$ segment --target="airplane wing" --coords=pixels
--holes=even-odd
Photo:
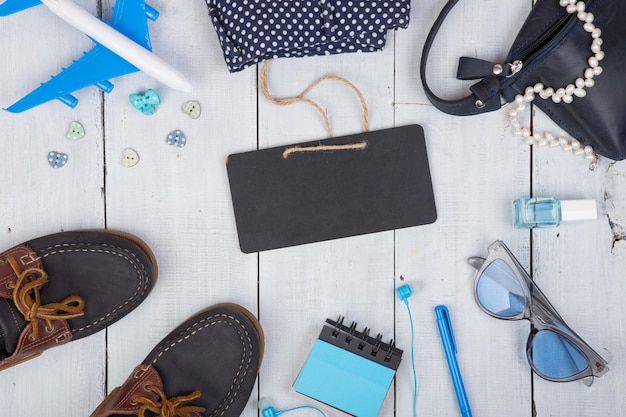
[[[139,69],[107,48],[94,41],[97,45],[67,68],[18,101],[4,110],[15,113],[21,112],[54,99],[58,99],[72,108],[76,106],[79,101],[70,93],[93,84],[108,94],[114,86],[108,79],[139,71]],[[124,35],[147,49],[152,50],[148,28],[147,19],[156,20],[159,14],[156,10],[146,4],[144,0],[117,0],[113,10],[113,16],[110,25]],[[16,11],[19,3],[22,7],[25,3],[39,4],[40,0],[6,0],[0,7],[0,12],[12,13]]]
[[[149,34],[147,21],[146,17],[154,21],[158,18],[159,14],[156,10],[145,3],[145,0],[117,0],[113,10],[111,25],[113,27],[130,39],[149,50],[152,51],[152,48]]]
[[[14,113],[19,113],[54,99],[58,99],[70,107],[74,108],[79,101],[71,93],[82,88],[93,85],[108,93],[113,89],[113,85],[108,79],[139,71],[136,67],[98,43],[93,49],[87,52],[70,66],[57,75],[51,77],[51,79],[9,107],[4,110]]]
[[[0,5],[0,16],[7,16],[15,13],[32,7],[42,3],[38,0],[7,0]]]

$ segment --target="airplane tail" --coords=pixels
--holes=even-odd
[[[0,5],[0,16],[7,16],[35,6],[41,4],[41,0],[7,0]]]

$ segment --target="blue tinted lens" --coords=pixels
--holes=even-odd
[[[525,297],[521,286],[513,271],[503,260],[497,259],[490,264],[483,272],[479,278],[476,288],[476,292],[477,298],[483,307],[493,314],[502,317],[510,317],[517,316],[525,310]]]
[[[588,360],[581,351],[568,340],[554,332],[548,330],[544,330],[537,333],[533,339],[531,346],[530,359],[537,371],[541,374],[549,378],[560,379],[571,377],[585,371],[589,366]]]

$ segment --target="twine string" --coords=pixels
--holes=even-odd
[[[278,98],[271,95],[268,86],[268,61],[264,61],[261,67],[259,85],[259,87],[264,97],[273,104],[281,106],[285,106],[300,102],[306,103],[316,109],[321,116],[329,138],[333,136],[329,120],[327,115],[320,105],[305,96],[319,84],[327,80],[332,80],[340,82],[346,85],[352,89],[358,97],[363,110],[362,123],[362,132],[368,132],[369,117],[367,104],[361,91],[351,82],[343,77],[332,75],[325,75],[320,77],[312,83],[296,97]]]
[[[284,159],[288,158],[291,154],[301,152],[333,151],[336,150],[361,150],[367,148],[367,141],[363,141],[351,144],[335,145],[330,145],[308,146],[304,147],[300,146],[294,146],[286,149],[283,153],[283,157]]]

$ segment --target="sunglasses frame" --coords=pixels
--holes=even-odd
[[[527,320],[532,324],[526,347],[527,359],[532,371],[542,378],[554,382],[567,382],[587,378],[584,383],[589,386],[593,381],[593,377],[599,377],[609,370],[607,362],[595,351],[577,334],[568,326],[516,258],[502,241],[497,240],[488,247],[488,255],[486,259],[477,257],[468,258],[468,262],[477,270],[474,286],[474,297],[480,308],[492,317],[505,320]],[[508,317],[495,314],[485,308],[478,297],[478,283],[485,270],[496,260],[504,261],[514,274],[521,286],[526,303],[524,311],[517,315]],[[547,376],[538,371],[532,360],[532,342],[537,333],[544,330],[549,330],[566,339],[580,350],[587,359],[588,365],[586,369],[579,373],[565,378],[555,378]]]

